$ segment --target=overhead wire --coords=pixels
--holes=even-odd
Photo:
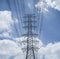
[[[20,13],[20,16],[18,15],[19,19],[22,20],[20,22],[21,23],[21,26],[23,26],[24,17],[23,17],[24,15],[21,13],[24,12],[25,15],[25,0],[22,0],[22,1],[19,0],[19,1],[16,2],[16,0],[15,0],[16,7],[19,7],[16,10],[18,12],[20,10],[19,14]],[[21,31],[22,29],[21,29],[22,27],[20,29],[21,34],[23,34],[22,32],[24,31]],[[20,5],[19,5],[19,2],[20,2]],[[18,6],[17,3],[18,3]],[[22,4],[23,3],[23,5]],[[23,6],[23,7],[22,7]]]
[[[20,0],[17,0],[18,4],[18,7],[20,11],[19,10],[20,16],[20,17],[21,29],[22,31],[23,21],[23,15],[22,11],[23,13],[22,9],[22,5]],[[22,32],[21,30],[21,36],[22,34],[23,30]]]
[[[22,30],[21,32],[21,24],[20,26],[21,20],[19,8],[21,7],[18,7],[18,3],[17,0],[14,0],[15,8],[18,20],[19,32],[21,37]]]
[[[33,11],[34,15],[32,16],[35,16],[33,20],[34,20],[34,26],[38,27],[35,25],[37,23],[36,19],[35,10],[35,0],[33,0],[33,4],[32,8],[33,6]],[[33,46],[33,51],[34,59],[35,59],[35,53],[34,48]],[[36,28],[34,28],[35,33],[36,32]],[[34,44],[33,41],[32,44]],[[36,21],[36,22],[35,23],[35,21]]]
[[[35,21],[34,23],[34,24],[36,27],[34,30],[38,37],[37,28],[38,28],[37,25],[37,21],[38,21],[37,18],[36,10],[35,5],[35,0],[33,0],[33,8],[34,6],[33,11],[35,15],[34,21]]]
[[[36,2],[34,2],[35,12],[37,23],[37,32],[38,36],[37,36],[39,39],[39,33],[40,29],[39,31],[40,25],[40,19],[39,15],[40,15],[38,12],[38,8],[35,7],[36,3],[37,0],[33,0]]]
[[[40,32],[39,30],[40,34],[39,34],[41,38],[41,34],[43,26],[44,15],[42,13],[40,16]]]
[[[25,24],[24,21],[27,19],[25,17],[27,13],[26,12],[26,7],[25,9],[26,4],[25,6],[26,1],[24,0],[22,0],[23,4],[23,7],[20,7],[23,9],[23,26],[26,26],[26,22]],[[27,32],[25,27],[24,32],[24,34]],[[24,35],[24,37],[25,37],[25,36]]]
[[[36,9],[37,12],[36,13],[38,21],[38,34],[39,40],[41,37],[41,35],[43,26],[44,14],[44,13],[40,11],[43,11],[43,7],[41,7],[40,10],[37,8]],[[43,1],[44,0],[42,0],[42,1]]]
[[[40,32],[39,36],[41,39],[41,35],[43,26],[44,15],[44,11],[43,8],[45,7],[41,7],[40,14],[40,26],[39,31],[40,29],[39,33]],[[43,2],[44,0],[41,1]],[[42,11],[42,12],[41,13],[41,11]]]
[[[16,32],[14,32],[18,35],[16,36],[19,36],[18,28],[17,27],[14,19],[13,18],[14,22],[14,27]],[[7,0],[7,1],[10,11],[14,11],[12,9],[12,7],[9,0]]]

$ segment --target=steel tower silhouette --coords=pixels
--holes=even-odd
[[[23,28],[25,28],[25,32],[27,29],[27,33],[23,34],[23,36],[27,37],[26,41],[27,45],[26,48],[24,48],[26,52],[26,59],[36,59],[35,56],[35,51],[39,48],[35,46],[35,42],[39,42],[38,41],[33,39],[35,37],[39,34],[35,33],[35,28],[36,28],[38,27],[34,24],[36,24],[35,15],[33,14],[26,14],[24,17],[25,21],[24,19],[24,24]]]

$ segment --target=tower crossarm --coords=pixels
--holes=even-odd
[[[26,52],[26,59],[35,59],[35,53],[33,53],[39,49],[37,46],[34,45],[39,41],[33,39],[33,37],[36,37],[38,35],[35,31],[36,27],[37,28],[36,24],[36,20],[35,17],[36,19],[35,14],[25,14],[24,19],[26,20],[23,21],[24,25],[23,28],[25,28],[25,31],[28,31],[21,36],[23,36],[27,37],[27,39],[22,41],[24,44],[25,42],[25,46],[21,49]]]

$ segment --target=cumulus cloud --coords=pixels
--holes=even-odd
[[[15,42],[17,43],[19,47],[21,47],[22,50],[24,54],[23,53],[24,59],[25,59],[26,55],[26,51],[27,43],[27,37],[19,37],[21,38],[16,38]],[[36,51],[37,53],[38,49],[42,47],[43,45],[42,41],[35,37],[34,39],[33,37],[33,40],[34,44],[33,42],[34,47],[38,48],[34,50]],[[17,54],[16,59],[20,59],[20,57],[22,56],[18,55]]]
[[[36,58],[39,59],[60,59],[60,49],[59,45],[60,47],[60,42],[54,43],[55,44],[51,43],[50,43],[46,45],[44,45],[42,41],[37,38],[34,38],[34,40],[38,40],[39,41],[38,46],[35,42],[35,46],[39,47],[41,49],[36,50],[38,51],[34,53],[36,53]],[[24,45],[26,44],[22,45],[19,43],[24,42],[26,43],[26,40],[27,36],[26,38],[24,37],[20,37],[22,38],[17,38],[16,41],[18,42],[19,46],[20,46],[26,47]],[[22,48],[23,47],[21,47],[21,48]],[[19,58],[20,58],[20,57],[19,56]]]
[[[0,37],[10,37],[10,34],[9,34],[12,30],[13,21],[12,16],[12,15],[11,11],[0,11]]]
[[[7,32],[2,32],[0,35],[0,37],[10,37],[9,33]]]
[[[22,59],[23,58],[22,55],[23,57],[21,49],[16,43],[16,42],[10,40],[4,39],[5,40],[0,40],[0,59],[7,59],[14,58],[19,55],[19,57],[20,55]]]
[[[16,40],[10,41],[12,40],[3,39],[5,40],[0,40],[0,59],[10,59],[12,58],[17,59],[21,59],[19,58],[24,59],[25,59],[25,53],[24,53],[22,49],[21,51],[22,45],[24,47],[22,44],[22,42],[26,42],[26,38],[28,37],[24,38],[26,37],[22,37],[20,38],[16,38]],[[34,46],[37,46],[41,48],[36,51],[38,52],[34,52],[37,54],[35,54],[37,59],[60,59],[60,42],[54,43],[55,44],[51,43],[50,43],[46,45],[44,45],[42,41],[37,38],[34,38],[34,40],[38,40],[39,42],[38,46],[37,44]]]
[[[16,38],[16,40],[15,40],[21,48],[25,47],[27,45],[26,41],[27,43],[27,37],[19,37],[21,38]],[[39,49],[42,45],[43,47],[43,45],[42,41],[35,37],[34,39],[33,37],[33,40],[34,46],[39,47]],[[35,45],[35,44],[36,44],[37,45]]]
[[[53,8],[59,10],[60,12],[60,0],[46,0],[47,4]]]
[[[41,9],[42,7],[44,12],[48,12],[48,7],[50,7],[60,11],[60,0],[47,0],[43,1],[40,1],[35,5],[36,9],[37,7],[39,11]]]
[[[20,50],[16,44],[17,43],[12,42],[14,41],[8,40],[4,39],[6,40],[0,40],[0,54],[12,55],[18,53]],[[17,52],[16,53],[16,51],[17,51]]]
[[[44,59],[42,58],[47,59],[60,59],[60,49],[59,45],[60,47],[60,42],[56,43],[53,43],[55,44],[50,43],[46,46],[45,47],[41,47],[40,51],[39,49],[38,58],[40,59]]]
[[[15,24],[18,24],[18,20],[17,19],[12,17],[12,12],[11,11],[3,10],[5,11],[0,11],[0,37],[6,37],[7,38],[11,36],[12,29]]]
[[[10,32],[11,24],[13,24],[12,15],[10,11],[0,11],[0,31],[5,30],[9,30]]]
[[[48,7],[46,3],[47,2],[41,1],[39,1],[35,6],[38,10],[40,12],[44,12],[42,13],[48,12],[48,8],[47,10]]]

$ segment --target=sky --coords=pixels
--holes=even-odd
[[[44,59],[42,58],[49,59],[58,59],[60,58],[59,54],[60,56],[60,46],[59,48],[60,44],[60,0],[0,0],[0,59],[14,59],[12,58],[16,59],[20,59],[18,58],[24,59],[25,55],[21,49],[22,48],[21,41],[21,40],[26,39],[21,36],[25,33],[26,33],[26,31],[23,27],[24,25],[23,21],[25,20],[24,17],[26,14],[35,14],[36,16],[35,20],[37,21],[36,23],[37,29],[33,32],[36,32],[38,34],[37,38],[33,38],[36,39],[38,38],[40,45],[39,43],[38,47],[42,47],[41,48],[38,53],[37,59]],[[6,49],[7,51],[4,50]]]
[[[1,0],[0,3],[0,11],[1,13],[5,13],[6,10],[6,12],[11,14],[11,18],[12,18],[13,25],[11,25],[12,29],[11,27],[12,32],[9,33],[11,37],[9,38],[16,37],[21,37],[21,35],[25,33],[24,28],[23,30],[24,23],[23,25],[24,18],[23,18],[25,14],[31,13],[34,14],[35,12],[36,18],[35,20],[37,21],[36,25],[39,27],[36,29],[36,33],[37,32],[40,39],[46,44],[50,42],[59,42],[60,40],[60,29],[59,24],[60,26],[60,19],[59,21],[60,17],[59,14],[60,16],[60,6],[59,2],[60,2],[59,0],[58,1],[52,0],[54,1],[49,0],[51,1],[46,0],[43,4],[40,0],[39,2],[39,0],[29,0],[31,1],[28,0],[24,1],[26,0],[19,1],[21,0],[18,1],[14,0],[10,1],[12,0]],[[43,22],[41,34],[40,31],[41,26],[39,25],[41,25],[40,21],[41,23],[40,16],[41,18],[40,13],[41,15],[40,11],[40,7],[43,5],[44,5],[43,8],[44,6],[44,11]],[[40,2],[41,2],[41,6],[40,5]],[[2,37],[1,39],[3,39]]]

